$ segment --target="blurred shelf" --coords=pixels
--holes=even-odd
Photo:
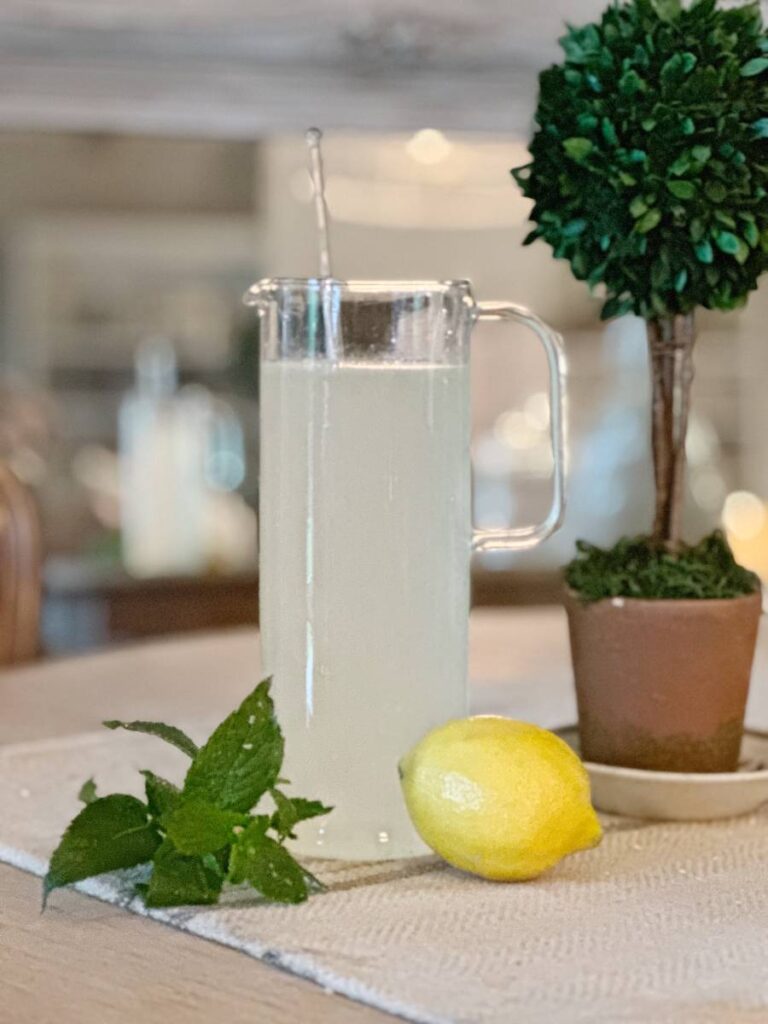
[[[81,559],[55,558],[47,563],[44,576],[43,645],[47,655],[57,655],[106,646],[110,644],[170,634],[259,624],[258,574],[254,571],[217,575],[160,577],[148,579],[136,579],[113,565]],[[472,603],[476,606],[514,606],[552,604],[560,602],[561,578],[559,572],[521,572],[472,570]]]
[[[472,576],[472,603],[473,607],[484,606],[515,606],[560,604],[562,600],[563,579],[561,570],[522,571],[518,570],[490,571],[473,567]]]
[[[42,632],[44,650],[51,656],[150,637],[258,623],[258,578],[255,571],[217,575],[160,577],[149,579],[137,579],[115,567],[74,559],[50,560],[45,570]]]
[[[112,391],[121,395],[134,385],[136,372],[133,366],[127,364],[123,366],[102,367],[74,365],[69,366],[52,364],[49,369],[48,381],[51,387],[61,390],[105,392]],[[222,392],[232,389],[236,371],[234,367],[228,365],[219,369],[195,370],[179,369],[179,385],[198,384],[203,385],[215,391]]]

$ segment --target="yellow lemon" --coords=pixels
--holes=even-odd
[[[555,734],[534,725],[497,716],[479,716],[451,721],[427,734],[401,761],[399,767],[404,796],[411,819],[425,843],[453,866],[489,879],[510,881],[535,878],[569,854],[598,845],[603,834],[591,801],[587,772],[575,753]]]

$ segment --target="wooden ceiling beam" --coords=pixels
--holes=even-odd
[[[515,0],[411,0],[407,8],[388,0],[326,0],[320,5],[303,0],[266,0],[258,5],[230,0],[215,5],[208,0],[138,0],[129,4],[106,0],[12,0],[0,7],[0,127],[136,132],[251,138],[271,132],[296,130],[315,122],[337,129],[384,131],[417,129],[429,125],[448,129],[523,134],[528,128],[538,64],[554,48],[551,34],[541,49],[538,21],[517,16]]]

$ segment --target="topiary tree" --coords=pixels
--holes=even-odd
[[[560,41],[566,60],[542,72],[530,163],[511,172],[525,194],[535,201],[531,216],[536,226],[524,241],[545,240],[558,258],[567,259],[576,278],[605,289],[603,319],[633,312],[647,320],[652,380],[652,441],[656,498],[653,544],[674,551],[679,547],[696,307],[727,310],[742,306],[768,264],[768,40],[757,4],[721,10],[715,0],[694,0],[687,8],[678,0],[633,0],[608,7],[598,23],[570,29]]]

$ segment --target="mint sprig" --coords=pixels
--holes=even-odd
[[[105,872],[151,863],[150,881],[136,886],[148,907],[216,903],[225,884],[249,884],[271,902],[302,903],[320,884],[295,860],[285,845],[299,822],[331,811],[320,801],[291,797],[278,788],[284,752],[284,741],[270,693],[271,679],[266,679],[223,721],[200,749],[179,729],[156,722],[105,722],[105,726],[152,734],[176,746],[192,759],[182,788],[148,770],[143,771],[146,801],[118,793],[99,798],[93,778],[83,784],[78,797],[86,805],[69,825],[51,859],[43,885],[43,903],[53,889]],[[267,813],[253,813],[267,795],[275,808]]]
[[[181,791],[177,786],[148,770],[142,770],[141,774],[145,777],[145,791],[147,807],[151,816],[158,821],[173,811],[181,801]]]
[[[282,844],[267,836],[268,820],[253,820],[242,834],[232,850],[229,868],[230,880],[237,883],[248,882],[273,902],[298,903],[307,899],[308,892],[307,879],[303,870]]]
[[[97,797],[97,791],[94,779],[90,777],[81,787],[78,794],[78,800],[84,804],[87,805],[95,801]]]
[[[273,788],[269,791],[276,808],[271,820],[271,827],[278,833],[281,838],[295,838],[293,830],[299,822],[329,813],[332,808],[325,806],[319,801],[300,798],[290,798],[280,790]]]
[[[242,704],[219,725],[207,742],[194,757],[184,782],[183,795],[187,798],[198,798],[220,808],[245,812],[254,807],[259,800],[275,783],[279,775],[284,753],[284,740],[275,716],[273,702],[270,695],[270,680],[265,680],[244,700]]]
[[[53,889],[105,872],[135,866],[151,859],[161,842],[159,832],[150,821],[146,805],[131,795],[112,794],[89,802],[71,822],[52,856],[43,886],[43,905]]]
[[[179,852],[188,855],[197,855],[212,854],[232,844],[233,838],[249,824],[251,816],[237,812],[225,810],[193,798],[180,801],[178,806],[165,820],[167,837],[172,841]]]
[[[150,881],[143,895],[148,907],[166,907],[187,904],[209,904],[217,902],[221,892],[224,877],[216,862],[197,856],[186,856],[177,850],[171,840],[166,839],[158,849],[153,860],[153,867]]]
[[[137,732],[155,736],[176,747],[191,758],[195,758],[198,752],[198,746],[181,729],[158,722],[144,721],[131,721],[109,720],[102,723],[106,728],[114,730],[121,729],[128,731]]]

